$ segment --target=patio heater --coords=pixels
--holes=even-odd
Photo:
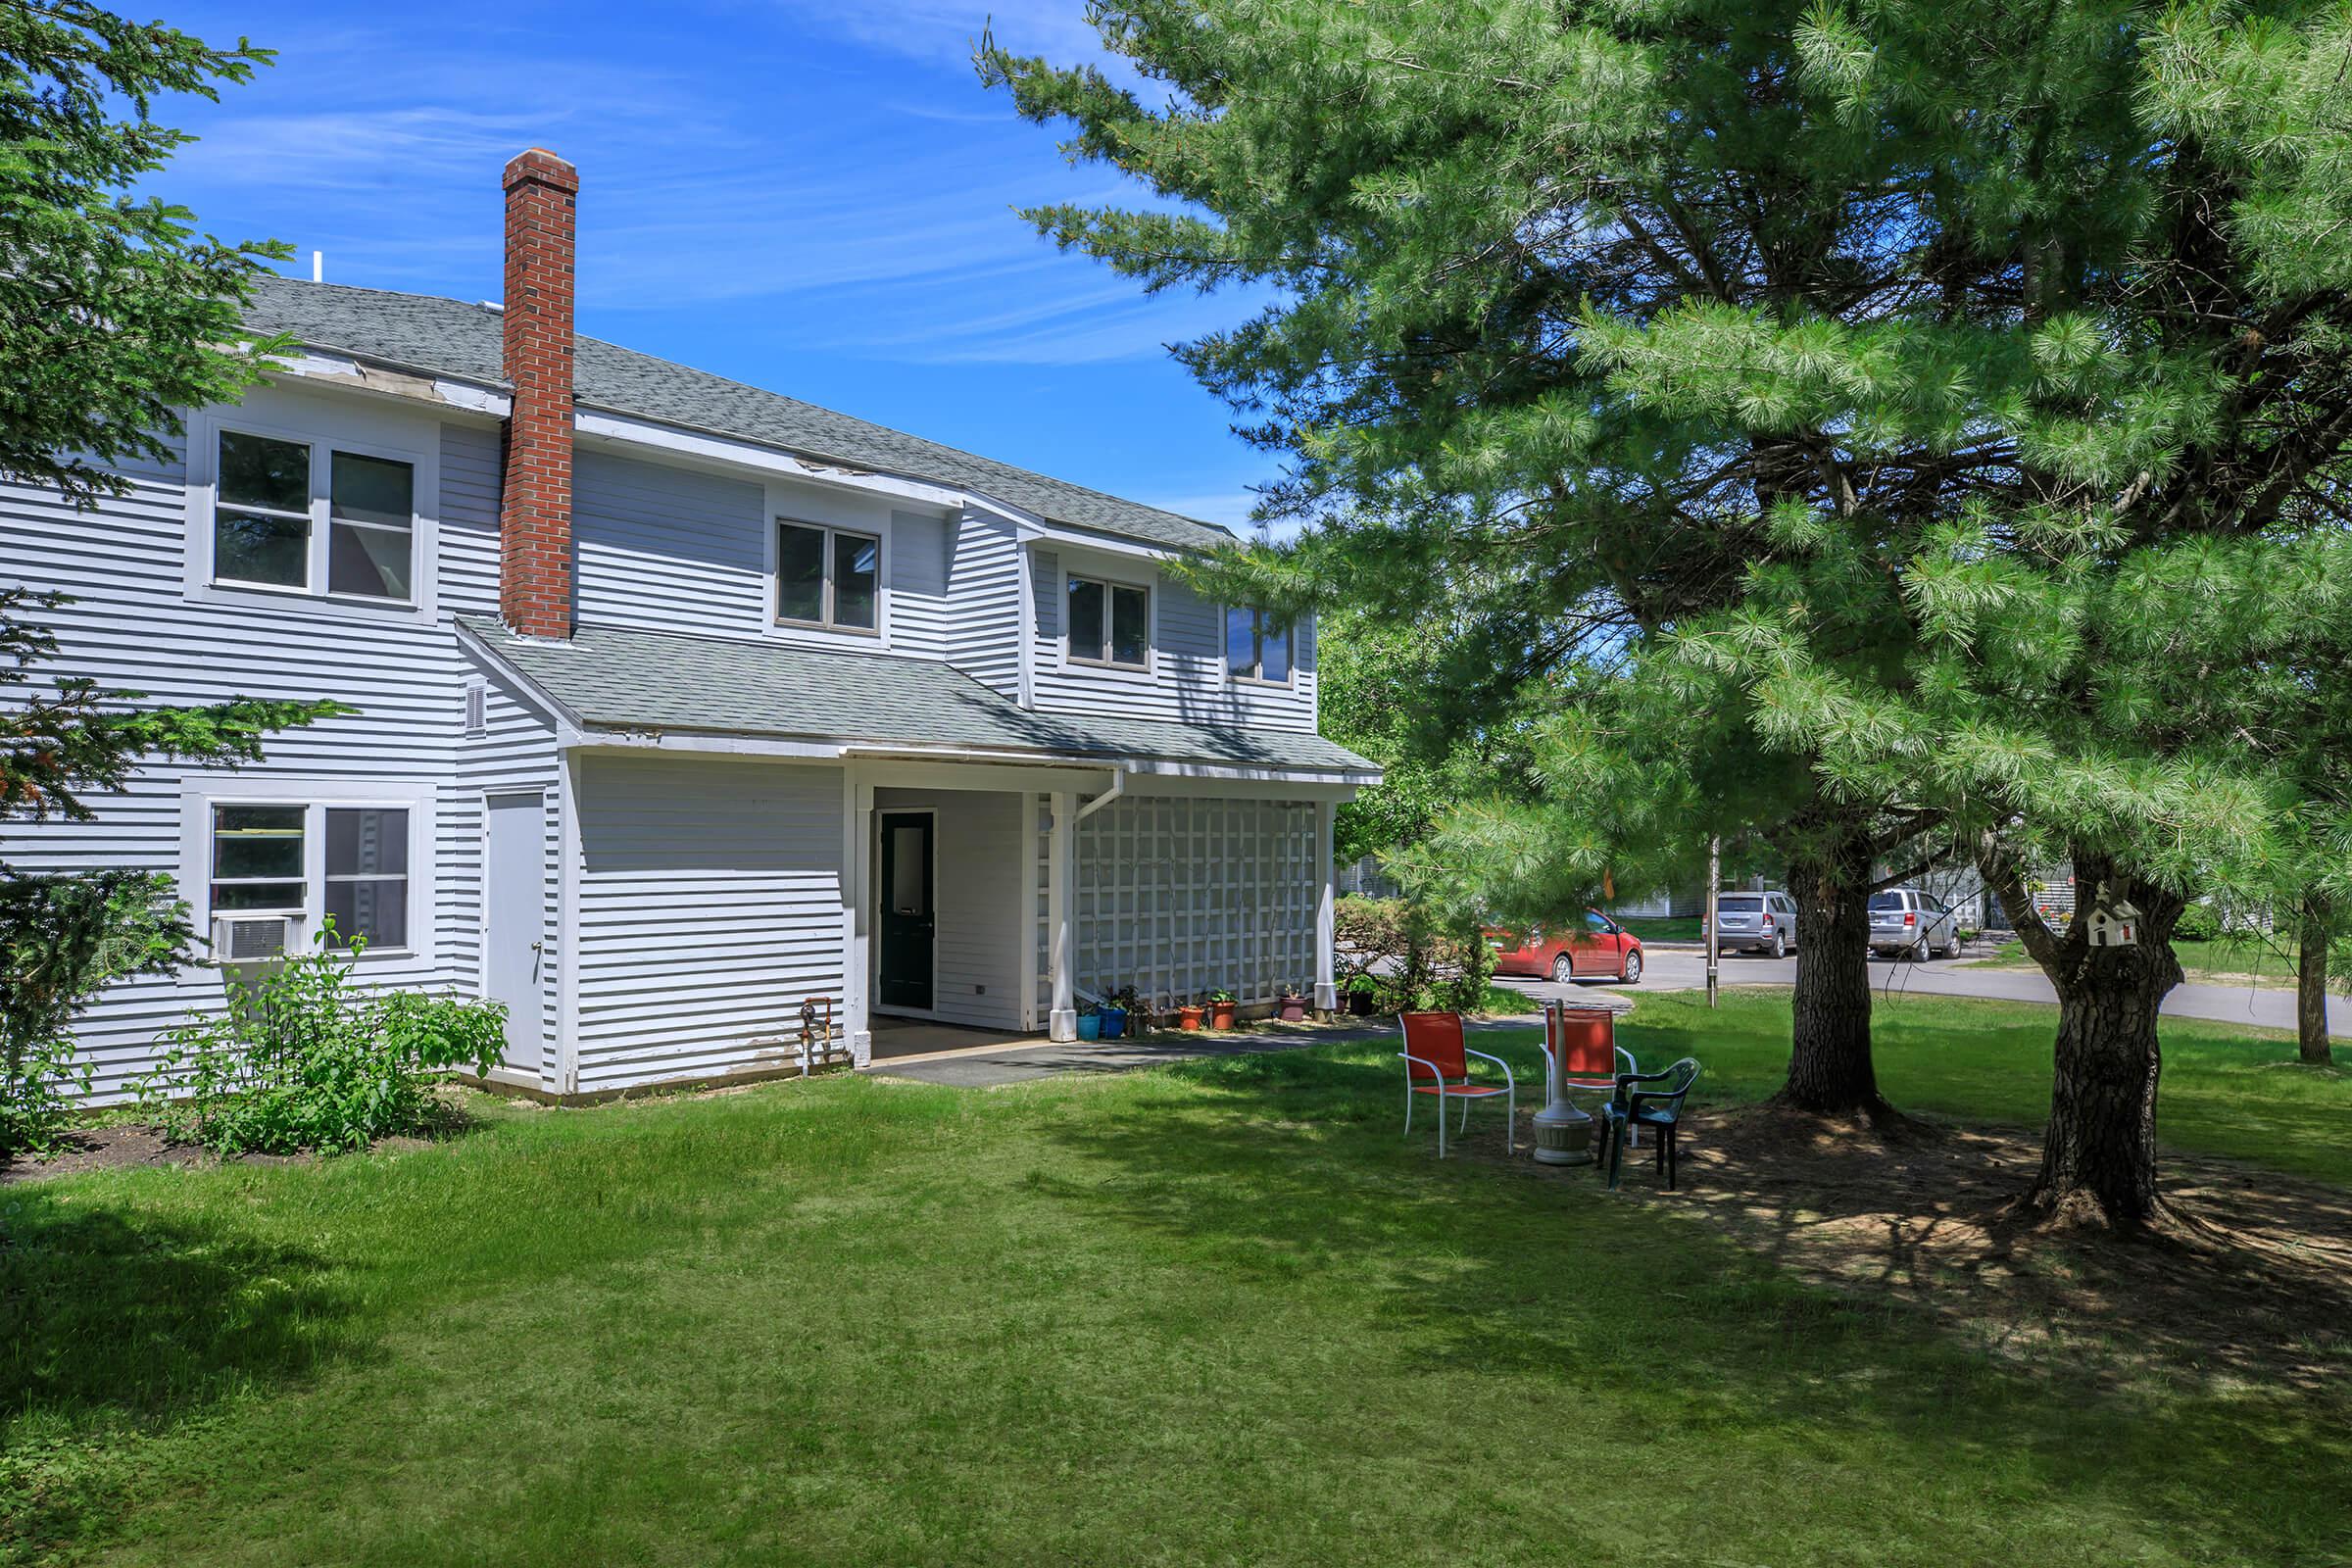
[[[1604,1093],[1612,1089],[1615,1069],[1614,1015],[1633,1006],[1627,999],[1604,995],[1556,1001],[1544,1004],[1543,1048],[1546,1062],[1546,1105],[1534,1116],[1537,1162],[1556,1165],[1592,1163],[1592,1117],[1567,1098],[1573,1088]]]

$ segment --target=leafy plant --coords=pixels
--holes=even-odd
[[[504,1005],[453,995],[359,991],[352,980],[363,942],[338,950],[331,919],[318,937],[318,952],[295,956],[238,988],[226,1012],[195,1016],[165,1034],[166,1048],[141,1091],[171,1134],[221,1153],[352,1151],[388,1136],[424,1131],[436,1120],[430,1090],[438,1075],[463,1064],[485,1074],[503,1053]]]
[[[91,1076],[90,1066],[76,1060],[70,1040],[54,1036],[7,1053],[0,1060],[0,1158],[19,1153],[46,1153],[54,1151],[74,1107],[76,1097],[88,1094]]]
[[[1374,992],[1386,1009],[1482,1010],[1494,957],[1475,919],[1465,914],[1437,911],[1415,901],[1344,898],[1336,905],[1335,941],[1343,961],[1352,972],[1347,984],[1351,993]]]
[[[2184,907],[2174,928],[2174,936],[2177,941],[2212,942],[2220,939],[2223,934],[2223,926],[2220,914],[2210,904],[2191,903]]]
[[[1231,1004],[1237,1002],[1236,994],[1229,989],[1219,988],[1208,993],[1206,999],[1210,1004]]]

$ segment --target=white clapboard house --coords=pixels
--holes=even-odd
[[[1298,986],[1331,1005],[1332,812],[1378,770],[1318,734],[1314,628],[1204,600],[1164,568],[1229,537],[1218,529],[572,333],[574,171],[536,149],[506,169],[506,306],[270,279],[249,323],[299,342],[273,379],[233,406],[192,410],[173,462],[128,473],[129,494],[85,514],[39,490],[10,488],[0,519],[0,576],[69,591],[56,668],[177,703],[240,695],[337,698],[357,711],[271,740],[267,765],[229,772],[148,766],[90,822],[11,830],[12,857],[29,869],[130,864],[173,871],[216,960],[109,991],[76,1041],[110,1093],[143,1070],[162,1028],[221,998],[235,963],[312,943],[324,920],[368,940],[360,966],[371,981],[490,996],[510,1007],[506,1078],[556,1095],[792,1067],[807,1001],[832,1004],[843,1044],[863,1061],[878,1017],[1071,1037],[1080,1002],[1128,984],[1163,1000],[1228,987],[1251,1004]]]

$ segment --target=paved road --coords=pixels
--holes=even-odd
[[[2056,1001],[2055,991],[2039,971],[1981,968],[1947,958],[1918,963],[1872,960],[1873,986],[1884,994],[1945,995],[2050,1004]],[[2293,992],[2287,990],[2183,984],[2169,995],[2162,1008],[2164,1014],[2290,1030],[2295,1027]],[[1648,967],[1642,985],[1631,991],[1703,989],[1703,953],[1651,947],[1645,950]],[[1792,985],[1796,959],[1727,954],[1721,957],[1721,978],[1724,985]],[[2331,995],[2328,1015],[2331,1033],[2352,1036],[2352,1000]],[[1504,984],[1544,1000],[1586,987],[1564,988],[1545,982],[1507,980]]]

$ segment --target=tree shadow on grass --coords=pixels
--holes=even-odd
[[[301,1249],[257,1241],[219,1221],[167,1217],[34,1184],[0,1190],[0,1546],[34,1546],[79,1538],[122,1502],[108,1439],[161,1433],[235,1394],[305,1380],[326,1360],[349,1354],[341,1332],[353,1309],[350,1291],[324,1259]]]
[[[1596,1390],[1639,1388],[1630,1411],[1643,1424],[1773,1443],[1801,1430],[1806,1455],[1858,1454],[1877,1474],[1946,1488],[2031,1463],[2031,1489],[2053,1511],[2080,1499],[2163,1524],[2176,1544],[2193,1548],[2231,1516],[2266,1518],[2265,1539],[2231,1546],[2236,1560],[2296,1560],[2343,1546],[2343,1510],[2309,1476],[2347,1473],[2342,1389],[2241,1378],[2225,1394],[2172,1362],[2133,1378],[2082,1370],[2060,1354],[2026,1363],[2002,1354],[1961,1317],[1923,1309],[1911,1291],[1821,1286],[1820,1275],[1707,1219],[1700,1200],[1605,1192],[1590,1170],[1567,1176],[1500,1158],[1494,1113],[1473,1109],[1469,1158],[1437,1164],[1432,1144],[1400,1140],[1401,1079],[1387,1063],[1340,1054],[1195,1063],[1171,1075],[1168,1087],[1053,1129],[1091,1176],[1048,1187],[1057,1200],[1109,1213],[1124,1225],[1182,1239],[1191,1254],[1240,1278],[1349,1271],[1370,1288],[1379,1326],[1403,1336],[1417,1364],[1488,1374],[1532,1374],[1554,1388],[1563,1413]],[[1932,1266],[1889,1236],[1888,1281]]]

